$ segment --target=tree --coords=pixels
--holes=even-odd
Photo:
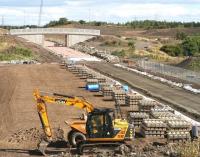
[[[198,40],[194,38],[189,37],[187,38],[183,41],[182,45],[184,52],[185,56],[193,56],[196,54],[194,53],[199,53],[200,47],[199,48],[200,45],[198,45]]]
[[[86,24],[86,21],[82,20],[80,20],[79,23],[82,24]]]
[[[200,37],[198,36],[196,37],[189,37],[185,38],[181,44],[173,45],[165,45],[159,50],[163,51],[172,56],[178,56],[182,55],[187,56],[198,56],[200,53]]]
[[[68,19],[63,17],[59,19],[58,23],[59,25],[68,24]]]

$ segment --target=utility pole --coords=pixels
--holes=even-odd
[[[24,9],[24,28],[26,24],[26,13]]]
[[[38,27],[42,26],[41,25],[42,12],[43,6],[43,0],[41,0],[40,9],[39,14]]]
[[[89,22],[91,22],[91,8],[89,8]]]
[[[2,28],[4,25],[4,15],[2,15]]]

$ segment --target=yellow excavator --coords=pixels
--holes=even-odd
[[[126,148],[130,148],[128,142],[133,140],[133,128],[126,120],[120,119],[115,119],[115,115],[113,110],[108,108],[98,109],[96,108],[82,97],[77,97],[54,93],[49,95],[42,95],[38,90],[34,90],[34,97],[36,101],[37,109],[39,116],[45,135],[45,137],[38,146],[39,151],[45,155],[46,155],[45,151],[49,143],[51,143],[53,139],[53,135],[51,127],[49,122],[46,103],[51,103],[64,104],[68,106],[73,106],[85,110],[87,114],[86,120],[79,121],[69,124],[71,130],[68,134],[68,141],[71,146],[75,147],[79,154],[83,154],[85,150],[93,148],[105,147],[106,148],[111,147],[111,149],[122,146],[126,146]]]

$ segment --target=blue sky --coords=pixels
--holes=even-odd
[[[200,0],[43,0],[44,4],[42,18],[42,25],[52,20],[56,20],[61,17],[66,17],[71,20],[78,20],[82,19],[87,21],[91,20],[114,22],[125,22],[131,20],[143,20],[147,19],[154,20],[180,21],[200,21]],[[22,25],[25,24],[38,24],[38,18],[40,2],[42,0],[0,0],[0,23],[2,22],[1,17],[4,17],[4,24]]]

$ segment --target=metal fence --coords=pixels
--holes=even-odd
[[[181,68],[172,66],[159,63],[152,62],[143,60],[138,60],[140,61],[137,61],[139,67],[145,70],[151,71],[155,73],[160,73],[160,74],[176,78],[189,82],[193,83],[198,84],[200,85],[200,73],[189,70],[188,70]]]

